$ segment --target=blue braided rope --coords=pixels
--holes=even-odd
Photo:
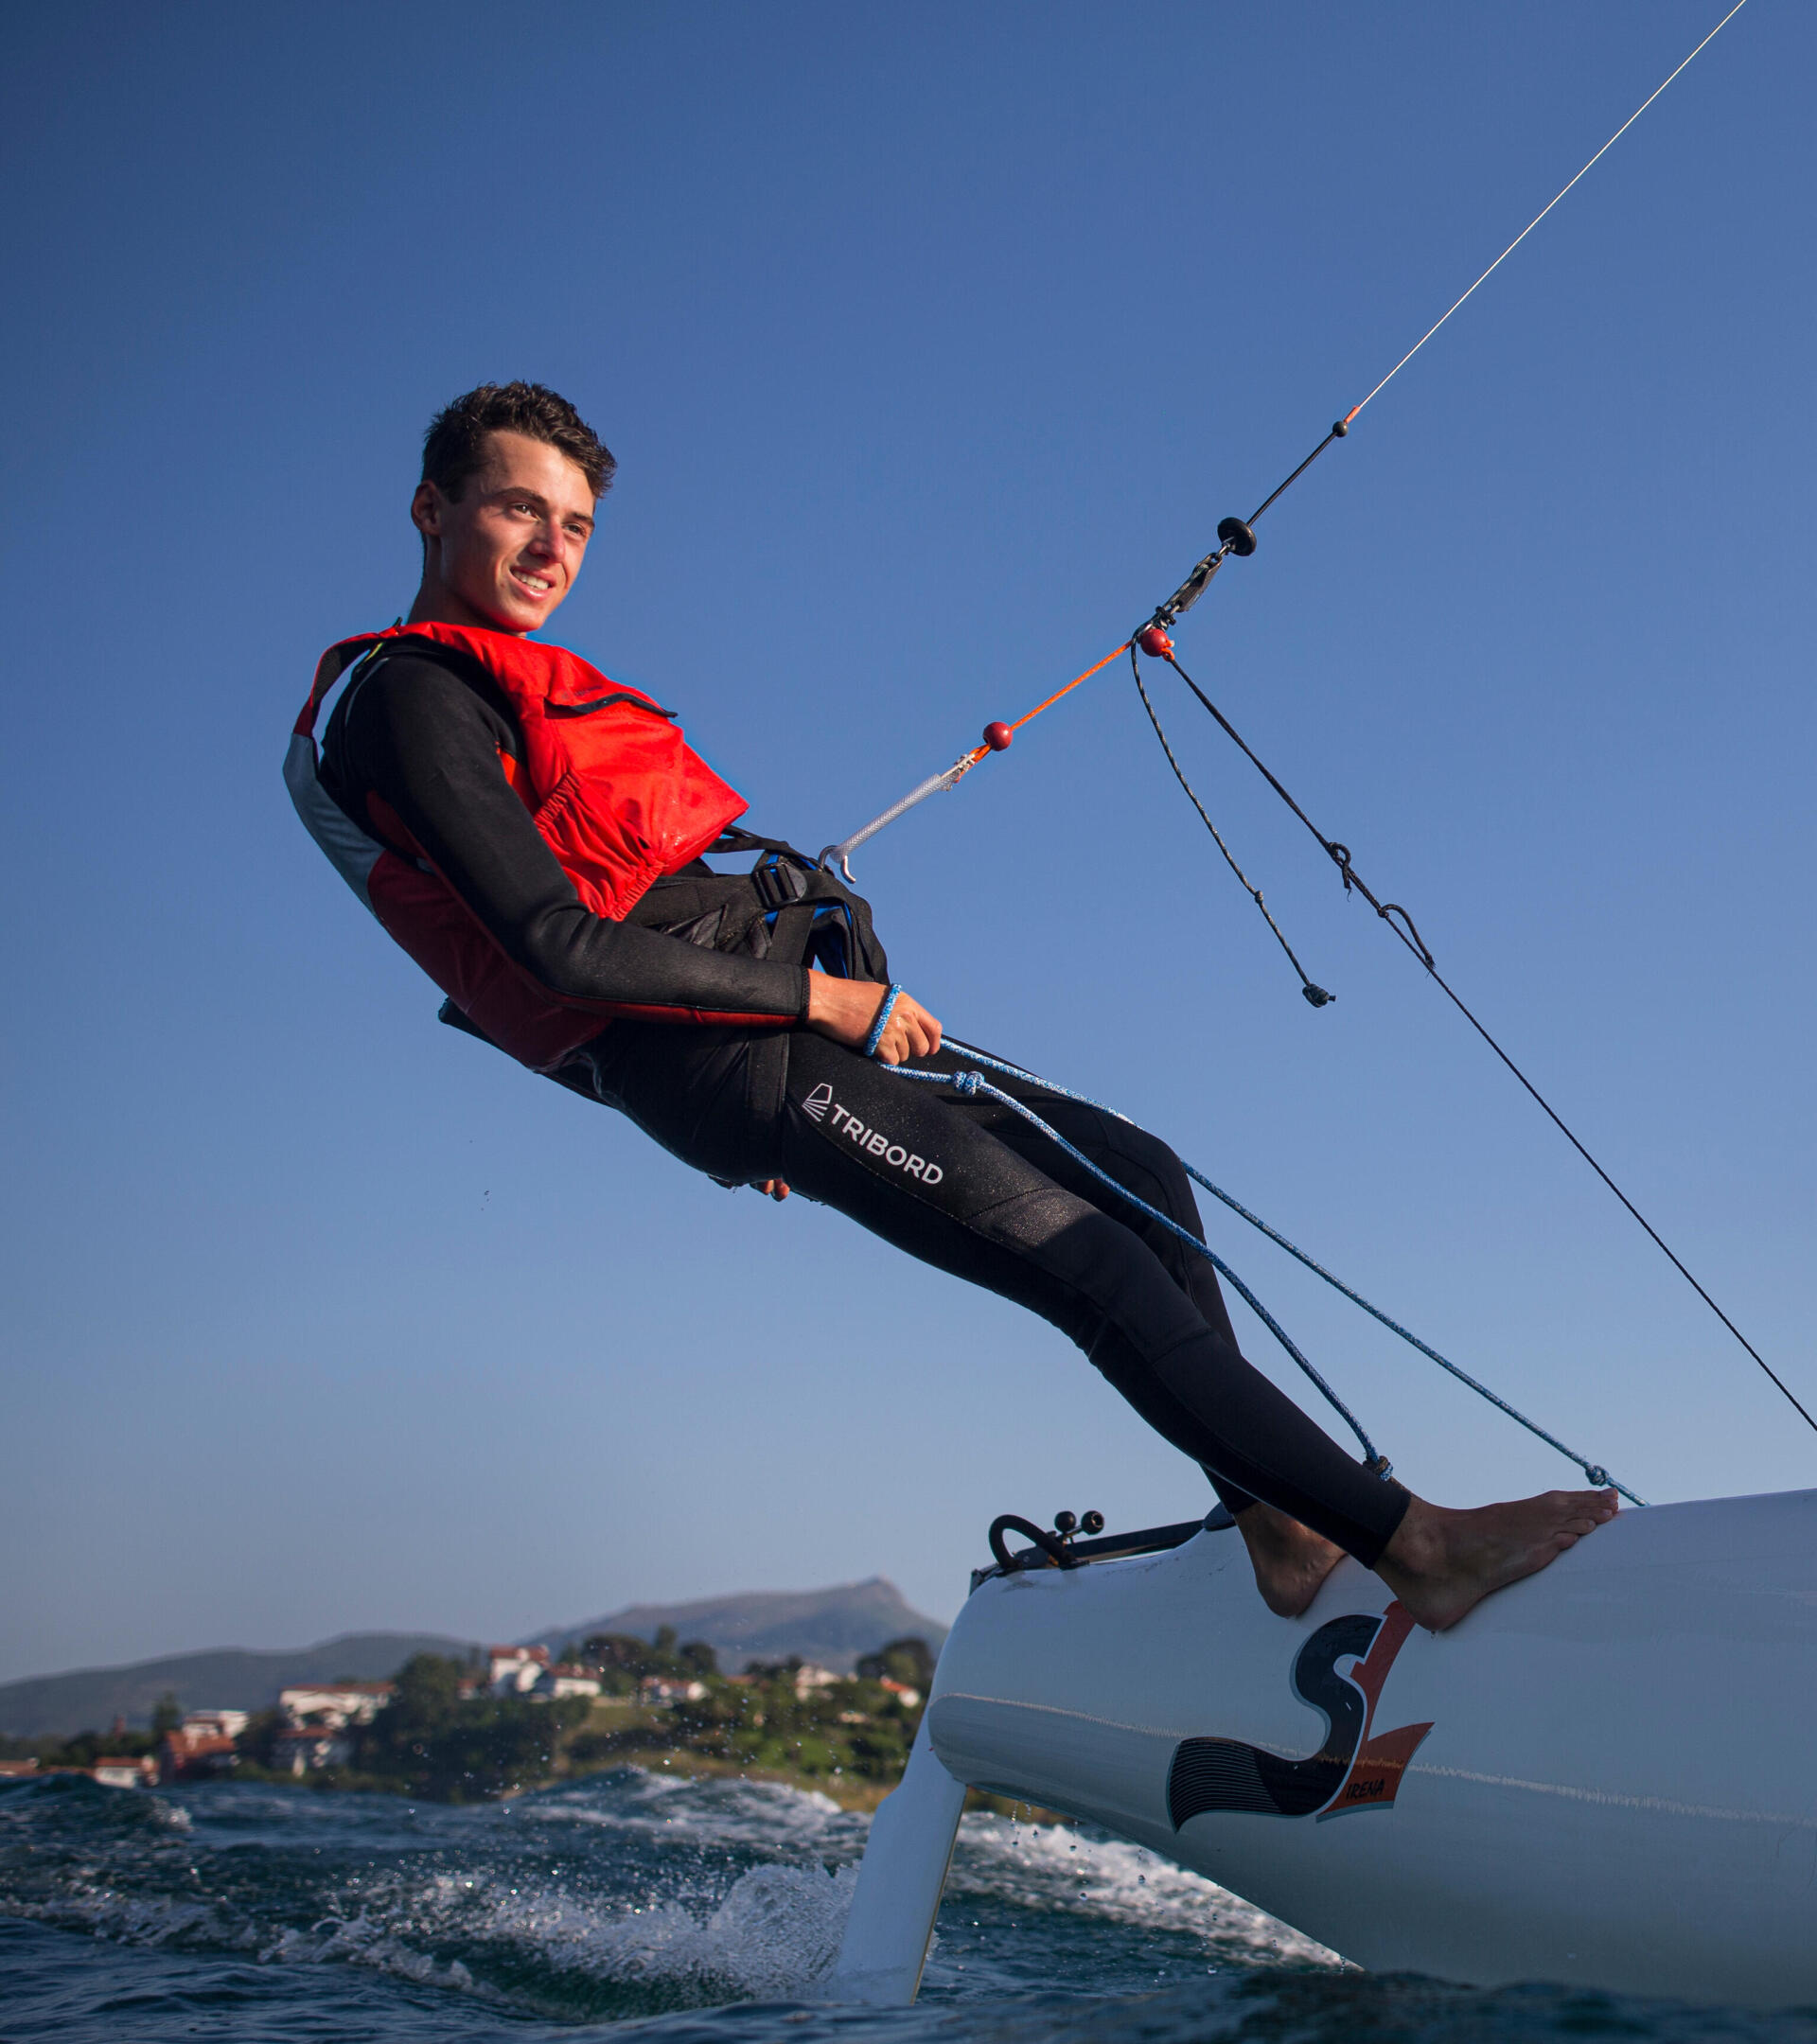
[[[1184,1165],[1189,1176],[1353,1303],[1437,1365],[1582,1470],[1585,1479],[1595,1487],[1611,1487],[1638,1507],[1647,1502],[1612,1477],[1604,1467],[1587,1460],[1358,1293],[1188,1163]]]
[[[1637,1507],[1644,1507],[1646,1501],[1614,1478],[1602,1466],[1578,1454],[1535,1421],[1354,1290],[1191,1164],[1182,1160],[1189,1176],[1211,1194],[1366,1313],[1457,1380],[1580,1469],[1588,1482],[1595,1487],[1610,1487]],[[1137,1125],[1127,1116],[1103,1102],[1044,1078],[956,1039],[947,1038],[947,1047],[994,1069],[1038,1085],[1060,1096],[1090,1106],[1132,1126]],[[1261,1311],[1248,1292],[1218,1259],[1211,1257],[1214,1266],[1226,1276],[1249,1302],[1323,1390],[1323,1382]],[[1167,1224],[1191,1242],[1197,1243],[1197,1239],[1179,1229],[1171,1221]],[[997,1088],[989,1088],[995,1097],[1007,1099]],[[1072,1147],[1056,1136],[1054,1139],[1070,1151]],[[1343,1407],[1332,1398],[1333,1404],[1342,1412]],[[916,1077],[939,1075],[904,1074]]]
[[[882,1037],[904,989],[900,983],[892,983],[889,987],[880,1004],[864,1045],[862,1054],[868,1059],[875,1059]]]
[[[985,1080],[980,1072],[961,1071],[951,1075],[895,1066],[888,1068],[904,1078],[952,1086],[963,1099],[984,1094],[1010,1108],[1124,1200],[1155,1220],[1210,1263],[1238,1293],[1354,1434],[1373,1472],[1386,1478],[1392,1471],[1349,1407],[1244,1281],[1207,1243],[1116,1180],[1025,1104]]]

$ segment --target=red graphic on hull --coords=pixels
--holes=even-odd
[[[1168,1811],[1176,1831],[1192,1817],[1213,1812],[1321,1820],[1354,1810],[1392,1807],[1407,1767],[1432,1723],[1408,1724],[1376,1735],[1372,1729],[1381,1692],[1398,1653],[1413,1628],[1412,1617],[1397,1600],[1384,1615],[1350,1613],[1326,1622],[1301,1643],[1290,1673],[1296,1696],[1326,1719],[1327,1734],[1318,1751],[1302,1759],[1292,1759],[1244,1741],[1219,1736],[1183,1739],[1174,1751],[1167,1786]],[[1348,1676],[1337,1673],[1337,1662],[1349,1659],[1355,1664]]]
[[[1354,1667],[1348,1679],[1363,1691],[1367,1703],[1363,1737],[1343,1786],[1327,1808],[1318,1813],[1320,1820],[1356,1810],[1392,1806],[1408,1764],[1432,1727],[1432,1721],[1405,1725],[1370,1737],[1379,1696],[1394,1661],[1413,1627],[1412,1615],[1396,1600],[1383,1616],[1382,1627],[1364,1660]]]

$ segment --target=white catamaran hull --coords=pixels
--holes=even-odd
[[[932,1902],[891,1908],[918,1883],[936,1902],[961,1783],[1063,1810],[1183,1862],[1370,1969],[1407,1968],[1471,1983],[1541,1980],[1769,2006],[1817,1998],[1817,1491],[1626,1511],[1540,1575],[1492,1597],[1442,1636],[1413,1629],[1375,1576],[1344,1562],[1301,1620],[1273,1618],[1259,1602],[1239,1535],[1209,1531],[1164,1553],[993,1577],[974,1593],[947,1639],[901,1812],[881,1812],[848,1935],[844,1975],[867,2000],[910,1995]]]

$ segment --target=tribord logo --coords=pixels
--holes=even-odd
[[[866,1125],[842,1105],[833,1100],[830,1084],[822,1083],[802,1101],[803,1110],[819,1122],[830,1119],[830,1127],[858,1147],[860,1152],[887,1167],[898,1171],[930,1188],[940,1183],[944,1177],[944,1168],[915,1154],[882,1132]]]
[[[1176,1832],[1193,1816],[1216,1811],[1326,1819],[1358,1809],[1391,1807],[1406,1768],[1433,1724],[1409,1724],[1371,1737],[1377,1700],[1395,1658],[1413,1627],[1412,1617],[1397,1600],[1381,1617],[1358,1613],[1332,1619],[1305,1639],[1292,1665],[1294,1694],[1327,1719],[1327,1736],[1314,1754],[1292,1761],[1243,1741],[1218,1737],[1185,1738],[1175,1750],[1168,1778],[1168,1811]],[[1335,1664],[1349,1658],[1356,1665],[1341,1676]]]

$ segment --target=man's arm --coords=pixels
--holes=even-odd
[[[500,947],[555,996],[598,1004],[603,1015],[624,1011],[657,1019],[758,1017],[790,1023],[807,1016],[809,974],[800,966],[710,950],[676,937],[597,916],[589,911],[502,771],[498,745],[511,738],[510,725],[463,680],[432,661],[399,654],[387,659],[356,693],[342,722],[331,767],[337,793],[365,829],[376,828],[364,799],[369,792],[387,804]]]

